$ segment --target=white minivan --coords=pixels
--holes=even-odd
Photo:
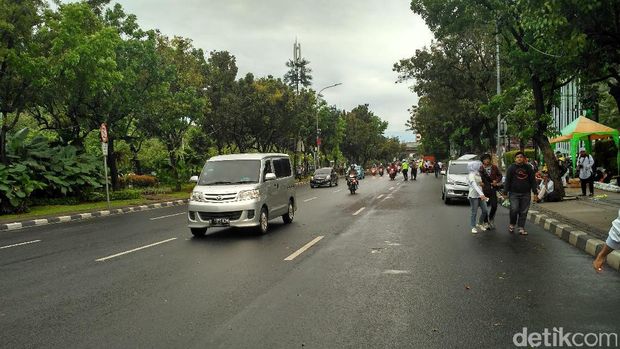
[[[188,226],[195,237],[205,236],[208,227],[256,227],[258,232],[263,234],[267,232],[270,220],[281,216],[285,223],[292,223],[296,208],[295,181],[289,156],[285,154],[273,153],[248,153],[217,156],[210,158],[203,168],[191,196],[188,207]]]

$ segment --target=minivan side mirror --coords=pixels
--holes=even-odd
[[[276,179],[276,175],[273,173],[268,173],[266,174],[265,175],[265,181],[275,180]]]
[[[199,178],[198,176],[194,175],[195,176],[191,176],[189,180],[189,182],[197,183]]]

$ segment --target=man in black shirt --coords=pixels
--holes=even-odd
[[[525,163],[525,156],[523,152],[517,152],[515,155],[515,162],[508,169],[506,174],[505,191],[509,193],[510,207],[510,219],[509,232],[513,234],[516,223],[518,225],[520,234],[524,236],[528,234],[524,227],[531,200],[531,192],[537,195],[538,191],[536,183],[535,174],[531,166]]]

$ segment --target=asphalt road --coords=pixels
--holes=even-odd
[[[512,348],[513,335],[526,326],[530,332],[562,327],[567,331],[617,333],[620,322],[620,274],[610,269],[598,276],[591,267],[592,258],[535,226],[529,225],[529,237],[511,236],[506,232],[507,211],[501,207],[497,218],[498,230],[472,235],[469,231],[469,208],[467,204],[444,205],[440,198],[440,179],[422,174],[415,183],[368,177],[362,181],[357,195],[349,195],[341,179],[339,188],[298,188],[299,209],[292,225],[284,225],[280,219],[272,221],[270,233],[261,237],[245,230],[212,229],[204,239],[193,238],[185,226],[185,206],[176,207],[0,233],[0,344],[6,348],[449,348]],[[315,244],[297,255],[292,254],[313,240]]]

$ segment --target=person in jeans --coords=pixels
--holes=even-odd
[[[486,221],[486,228],[491,229],[495,229],[494,219],[497,209],[498,202],[497,197],[497,190],[502,186],[502,174],[498,167],[491,163],[491,155],[485,154],[481,156],[482,166],[480,169],[480,173],[483,183],[482,188],[485,196],[489,198],[487,205],[490,209],[488,217]]]
[[[486,227],[482,225],[488,214],[487,204],[488,198],[485,196],[481,186],[482,182],[480,174],[481,162],[479,161],[473,161],[468,164],[468,175],[469,191],[468,198],[470,202],[471,210],[471,217],[470,221],[471,225],[471,233],[475,234],[479,231],[485,231]],[[480,217],[479,224],[476,224],[476,220],[478,208],[479,206],[482,212]]]
[[[591,155],[587,154],[586,149],[584,148],[580,148],[580,154],[577,160],[577,167],[579,172],[579,176],[581,184],[581,188],[582,192],[581,196],[586,196],[586,186],[589,186],[590,196],[593,196],[594,188],[594,174],[593,172],[594,160]]]
[[[515,162],[507,169],[505,184],[505,191],[508,192],[510,203],[510,219],[509,232],[513,233],[517,223],[520,235],[527,235],[525,228],[525,223],[531,200],[531,191],[537,196],[538,192],[534,171],[531,166],[525,162],[525,154],[520,151],[515,154]]]
[[[597,272],[601,272],[607,256],[610,253],[614,250],[620,249],[620,210],[617,218],[612,222],[612,225],[608,234],[608,237],[603,247],[596,257],[593,263],[594,268]]]

